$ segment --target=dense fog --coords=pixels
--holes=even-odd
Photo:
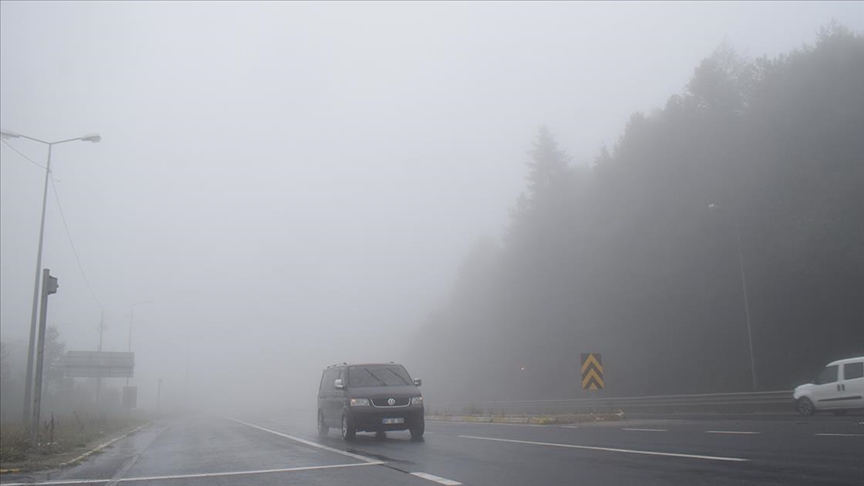
[[[428,407],[475,402],[587,396],[578,383],[580,352],[603,352],[609,396],[751,391],[747,319],[750,323],[758,390],[781,390],[810,379],[829,359],[864,354],[864,144],[864,2],[669,3],[162,3],[5,2],[0,3],[0,123],[2,130],[51,142],[100,133],[100,143],[75,141],[52,146],[42,263],[59,281],[59,292],[49,297],[46,405],[58,409],[92,406],[94,380],[64,379],[50,366],[64,351],[95,351],[101,338],[103,351],[134,350],[138,408],[166,410],[313,408],[322,368],[337,362],[401,361],[413,376],[422,378]],[[0,333],[3,345],[3,419],[20,407],[26,364],[47,146],[24,138],[4,137],[0,150]],[[124,379],[105,379],[103,404],[117,403]]]

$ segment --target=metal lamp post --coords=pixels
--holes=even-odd
[[[134,318],[134,307],[138,305],[149,304],[147,303],[152,303],[152,300],[143,301],[130,304],[130,318],[129,333],[128,340],[127,351],[131,353],[132,335],[132,329]],[[127,376],[126,381],[127,388],[129,384],[129,379]]]
[[[75,138],[51,142],[4,130],[0,130],[0,138],[22,138],[40,143],[48,146],[48,152],[43,193],[39,238],[38,243],[31,319],[25,391],[25,401],[23,413],[24,422],[28,422],[30,418],[30,406],[33,383],[33,365],[34,343],[36,336],[40,284],[41,259],[42,255],[48,184],[51,170],[51,157],[53,145],[76,141],[88,141],[94,143],[101,141],[101,136],[97,134],[90,134]]]
[[[733,214],[733,218],[736,238],[736,244],[743,296],[749,351],[751,376],[753,391],[757,391],[757,382],[752,337],[752,332],[749,308],[746,274],[744,265],[739,227],[737,215]],[[713,203],[709,205],[709,209],[713,209],[718,206]]]

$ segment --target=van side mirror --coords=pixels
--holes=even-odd
[[[414,381],[414,385],[419,387],[420,386],[422,385],[422,380],[419,378],[415,378]]]
[[[344,389],[343,380],[341,379],[338,379],[334,380],[334,387],[337,389],[342,390]]]

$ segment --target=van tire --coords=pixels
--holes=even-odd
[[[327,437],[329,433],[329,428],[326,424],[324,420],[323,412],[319,410],[318,415],[318,437]]]
[[[341,435],[344,441],[351,441],[355,438],[356,434],[356,429],[350,416],[347,412],[343,412],[341,424]]]
[[[412,441],[418,441],[422,440],[425,429],[425,421],[422,417],[421,420],[409,429],[411,436]]]

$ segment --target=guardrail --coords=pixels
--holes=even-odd
[[[427,411],[437,414],[488,415],[515,415],[605,413],[612,413],[620,410],[628,414],[703,413],[754,413],[787,412],[792,411],[792,391],[773,391],[769,392],[758,392],[632,397],[619,397],[574,399],[495,401],[427,404]]]

